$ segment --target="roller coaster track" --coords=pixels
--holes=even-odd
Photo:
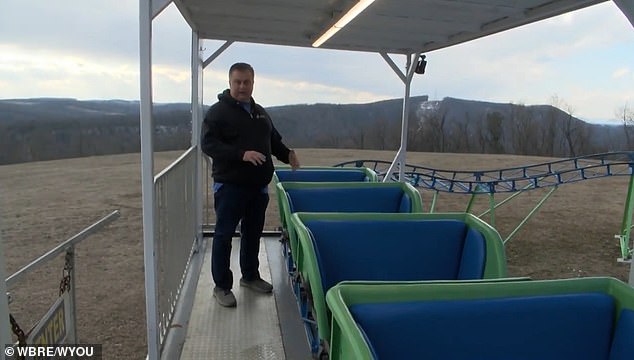
[[[414,186],[443,192],[473,194],[515,192],[555,186],[591,179],[613,176],[632,176],[634,167],[634,152],[608,152],[523,166],[489,170],[476,170],[472,171],[436,169],[422,166],[406,164],[404,168],[405,179]],[[375,171],[381,180],[385,177],[391,162],[379,160],[356,160],[333,165],[340,167],[366,167]],[[392,180],[398,180],[398,170],[389,175]]]
[[[407,164],[403,166],[404,180],[416,187],[435,191],[431,204],[430,212],[434,211],[437,195],[441,192],[464,194],[470,194],[471,198],[465,211],[470,213],[475,196],[485,194],[489,196],[490,209],[478,216],[481,217],[486,214],[490,214],[490,224],[495,227],[495,209],[512,199],[521,192],[543,188],[551,188],[512,232],[505,238],[504,243],[510,240],[560,185],[593,179],[615,176],[629,176],[630,178],[620,233],[614,236],[619,239],[621,254],[619,261],[630,262],[634,251],[630,246],[630,238],[634,208],[634,152],[608,152],[558,160],[523,166],[489,170],[445,170]],[[375,171],[382,182],[388,175],[390,180],[398,181],[398,169],[387,175],[392,162],[379,160],[355,160],[334,165],[336,167],[366,167]],[[515,193],[496,205],[494,193]]]

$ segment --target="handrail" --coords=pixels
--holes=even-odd
[[[154,176],[154,180],[155,184],[156,182],[159,178],[163,176],[181,163],[183,159],[187,157],[190,153],[191,152],[196,150],[196,148],[197,147],[193,146],[189,148],[180,156],[156,175]]]
[[[38,268],[48,261],[54,258],[83,240],[93,233],[98,231],[120,217],[120,210],[116,210],[111,213],[62,243],[22,268],[6,279],[6,286],[8,288],[17,283],[29,272]]]

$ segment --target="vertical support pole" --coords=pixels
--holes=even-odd
[[[631,255],[629,246],[631,233],[632,217],[634,210],[634,168],[630,166],[630,172],[631,172],[624,212],[624,216],[623,217],[620,237],[623,260],[627,260],[629,258],[630,262],[629,285],[634,286],[634,266],[631,265],[633,260]]]
[[[630,178],[623,216],[620,234],[621,240],[622,254],[623,260],[627,260],[630,256],[629,251],[629,243],[631,232],[633,209],[634,211],[634,173],[630,177]]]
[[[379,53],[405,85],[405,92],[403,102],[403,109],[400,147],[382,182],[385,182],[390,178],[395,166],[399,166],[399,181],[404,183],[404,167],[406,162],[407,142],[409,116],[410,90],[412,80],[415,72],[416,66],[413,62],[420,57],[420,53],[405,55],[407,56],[406,65],[406,72],[404,75],[390,57],[385,53]]]
[[[490,217],[490,225],[493,227],[495,227],[495,205],[494,194],[495,193],[491,192],[489,193],[489,197]]]
[[[0,360],[5,360],[5,355],[4,348],[5,344],[11,344],[12,342],[10,327],[9,309],[8,304],[5,267],[4,244],[0,236],[0,308],[0,344],[2,348]]]
[[[197,141],[198,147],[198,154],[200,154],[201,163],[205,162],[204,170],[201,165],[201,175],[197,178],[205,178],[205,183],[204,195],[202,188],[198,188],[198,194],[205,199],[204,203],[208,205],[207,200],[209,195],[210,185],[208,175],[211,168],[211,161],[202,155],[202,150],[200,146],[200,139],[202,128],[202,124],[204,117],[202,113],[203,97],[203,79],[204,69],[209,65],[227,49],[233,44],[233,41],[226,41],[212,54],[207,58],[203,60],[202,56],[203,56],[202,50],[198,51],[195,58],[201,63],[197,65],[194,65],[194,56],[192,51],[192,72],[198,72],[198,78],[195,83],[197,84],[198,88],[196,92],[192,91],[192,97],[196,94],[198,94],[199,104],[198,108],[200,112],[200,118],[198,128],[198,135],[199,137]],[[210,210],[208,206],[205,215],[204,222],[210,219]],[[196,36],[197,47],[200,48],[200,40],[197,33]],[[201,214],[201,232],[203,222]],[[202,231],[200,237],[202,240]]]
[[[78,344],[79,340],[77,334],[77,322],[76,299],[76,284],[75,277],[76,279],[75,256],[75,246],[73,245],[66,251],[65,260],[66,263],[65,266],[68,266],[70,278],[70,309],[72,316],[72,324],[69,333],[68,344]]]
[[[191,73],[192,77],[191,82],[191,98],[192,126],[191,146],[196,147],[194,177],[194,213],[196,217],[194,233],[196,234],[196,247],[198,248],[203,238],[202,233],[203,216],[202,215],[202,198],[203,194],[202,189],[202,178],[203,174],[202,167],[203,158],[200,143],[202,119],[203,94],[202,79],[203,74],[202,69],[202,61],[200,51],[200,40],[197,32],[192,31],[191,58]]]
[[[478,193],[472,193],[469,200],[467,204],[467,206],[465,210],[466,213],[470,213],[473,205],[475,201],[477,194]]]
[[[406,74],[405,89],[403,101],[402,123],[401,134],[401,141],[398,160],[399,172],[399,181],[404,182],[404,167],[406,162],[406,158],[408,134],[409,112],[410,96],[411,82],[413,77],[415,65],[412,64],[412,55],[408,55],[406,65]]]
[[[437,199],[439,195],[439,191],[435,191],[433,195],[432,200],[430,207],[429,213],[434,213],[436,204],[437,203]]]
[[[140,125],[141,147],[141,174],[143,217],[143,230],[144,252],[146,311],[146,324],[148,356],[149,360],[160,360],[160,350],[158,327],[158,297],[156,271],[156,255],[154,243],[155,235],[155,204],[153,150],[153,136],[154,130],[152,114],[152,59],[151,55],[152,29],[152,7],[151,0],[140,0],[139,16],[140,78]]]
[[[626,17],[630,23],[634,26],[634,1],[630,0],[615,0],[613,1]],[[625,240],[629,249],[630,231],[631,227],[632,209],[632,200],[631,193],[633,185],[631,176],[630,181],[630,185],[628,191],[628,199],[626,205],[627,210],[629,206],[629,213],[628,218],[630,222],[628,226],[627,238]],[[634,267],[631,261],[630,263],[629,285],[634,286]],[[622,230],[621,234],[623,237],[625,233]],[[634,173],[631,174],[634,176]]]

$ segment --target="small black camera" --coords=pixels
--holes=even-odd
[[[423,74],[425,73],[426,65],[427,65],[426,56],[424,55],[420,55],[418,62],[414,71],[418,74]]]

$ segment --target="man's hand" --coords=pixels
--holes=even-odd
[[[298,158],[294,150],[290,150],[289,155],[289,162],[291,166],[292,170],[297,170],[299,167],[300,169],[300,163]]]
[[[260,152],[254,151],[249,150],[244,152],[242,160],[248,162],[249,162],[256,166],[262,165],[266,160],[266,156]]]

